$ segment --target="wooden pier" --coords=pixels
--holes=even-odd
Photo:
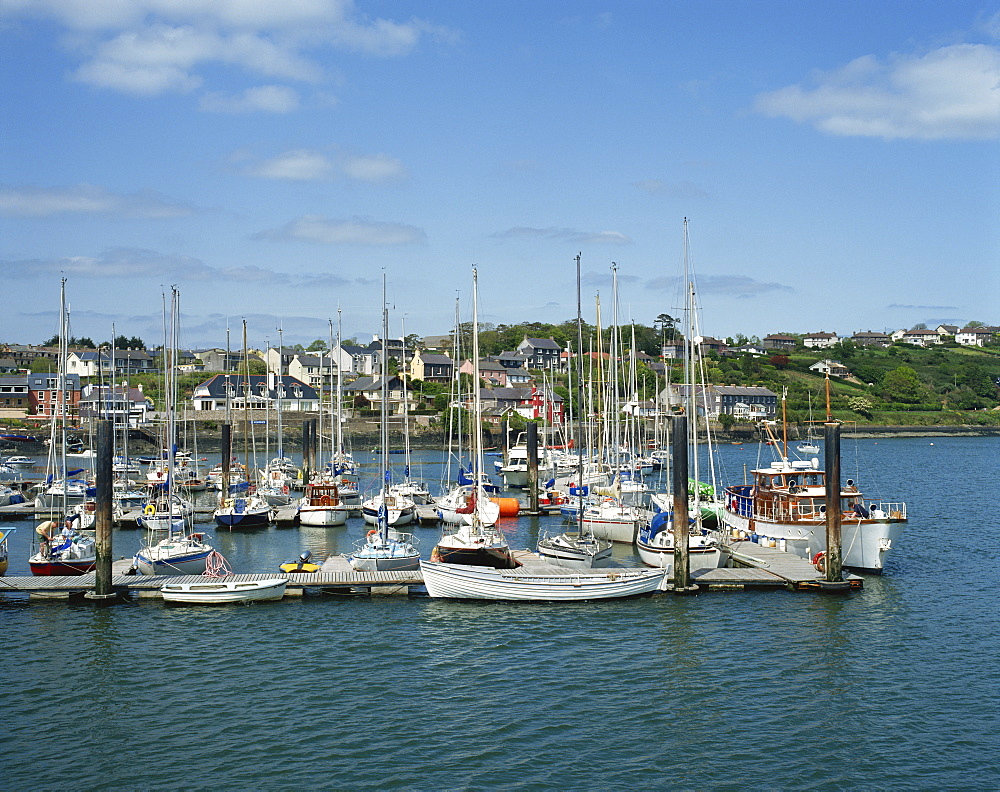
[[[792,590],[818,589],[823,576],[807,561],[785,551],[746,541],[731,544],[728,554],[734,566],[692,573],[692,582],[702,590],[738,590],[762,588],[784,588]],[[400,572],[361,572],[354,570],[344,556],[330,556],[317,573],[265,573],[233,575],[219,580],[246,582],[287,576],[286,597],[296,597],[312,591],[342,594],[397,595],[425,594],[420,571]],[[33,599],[66,599],[95,590],[95,574],[78,576],[32,576],[0,577],[0,594],[28,594]],[[131,563],[123,559],[113,564],[112,586],[114,590],[135,598],[159,598],[161,586],[167,583],[205,582],[203,576],[148,576],[123,574]],[[531,551],[523,550],[514,553],[525,574],[566,574],[568,570],[550,564]],[[852,589],[861,589],[864,579],[848,574],[847,579]],[[573,571],[578,575],[603,574],[603,569]]]

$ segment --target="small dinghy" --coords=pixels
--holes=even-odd
[[[281,600],[284,594],[288,579],[276,577],[253,581],[240,581],[210,580],[191,582],[168,583],[161,587],[160,592],[165,602],[192,604],[219,604],[239,602]]]
[[[287,562],[279,565],[279,570],[284,573],[289,574],[315,573],[321,571],[321,565],[311,561],[311,551],[306,551],[299,555],[298,561],[292,562]]]

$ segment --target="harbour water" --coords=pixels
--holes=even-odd
[[[844,439],[843,476],[856,479],[867,496],[906,499],[911,521],[883,576],[866,578],[864,590],[846,597],[782,591],[717,592],[596,604],[553,605],[468,603],[398,598],[312,597],[246,606],[171,608],[154,599],[107,607],[0,597],[0,712],[4,733],[0,788],[7,790],[484,789],[994,789],[1000,787],[998,655],[1000,567],[996,532],[1000,438]],[[237,571],[268,571],[307,548],[319,556],[347,551],[364,530],[358,518],[342,529],[274,528],[250,534],[209,531]],[[738,479],[757,461],[757,447],[720,447],[726,482]],[[531,547],[544,522],[522,518],[506,525],[512,547]],[[11,575],[24,568],[32,522],[22,522],[11,546]],[[116,556],[137,548],[138,531],[115,531]],[[438,529],[416,528],[426,557]],[[423,453],[425,478],[436,478],[437,455]]]

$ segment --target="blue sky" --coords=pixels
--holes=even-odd
[[[593,321],[595,294],[609,318],[611,264],[618,263],[620,319],[652,324],[659,313],[679,314],[683,217],[688,217],[704,334],[720,337],[784,332],[880,330],[974,320],[1000,325],[1000,2],[596,2],[261,0],[0,0],[0,262],[5,294],[0,341],[37,344],[57,331],[59,279],[66,276],[73,334],[105,341],[112,331],[161,343],[163,293],[175,284],[181,292],[181,343],[190,347],[223,345],[228,325],[237,347],[245,317],[251,344],[312,342],[342,313],[344,335],[366,340],[381,329],[381,274],[388,280],[391,332],[448,333],[458,295],[467,319],[472,265],[478,266],[483,322],[560,321],[576,317],[575,256],[582,253],[585,317]]]

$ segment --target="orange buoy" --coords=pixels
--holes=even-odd
[[[499,514],[500,517],[514,517],[518,515],[520,507],[520,503],[517,498],[490,497],[490,500],[498,505],[500,509]]]

